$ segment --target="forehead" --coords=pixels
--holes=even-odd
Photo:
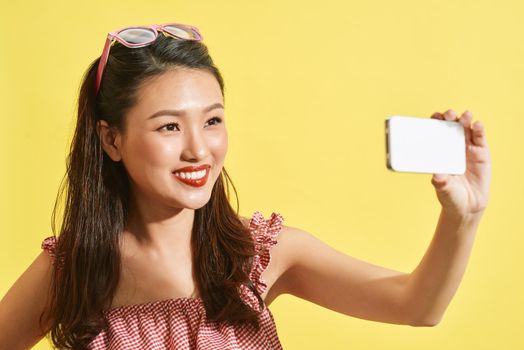
[[[146,119],[158,110],[169,109],[177,109],[186,110],[188,114],[200,112],[204,108],[214,103],[219,102],[223,104],[223,98],[220,86],[213,74],[205,70],[197,69],[193,69],[177,68],[166,72],[147,81],[140,87],[137,93],[137,102],[128,115],[132,118]]]

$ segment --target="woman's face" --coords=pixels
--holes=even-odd
[[[224,116],[223,98],[220,87],[215,77],[207,71],[192,69],[176,69],[167,72],[149,81],[139,89],[137,103],[127,114],[127,128],[125,134],[117,137],[116,142],[118,153],[129,175],[134,197],[147,203],[160,201],[164,205],[172,207],[197,209],[203,206],[209,201],[213,186],[220,174],[228,148],[228,138]],[[199,171],[175,171],[188,166],[208,166],[204,169]]]

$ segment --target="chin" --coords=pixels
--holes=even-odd
[[[195,210],[203,207],[209,202],[210,198],[210,192],[209,195],[205,196],[205,199],[203,196],[197,195],[191,196],[194,198],[185,198],[187,199],[180,202],[180,203],[182,207]]]

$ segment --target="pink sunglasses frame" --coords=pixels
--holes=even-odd
[[[159,32],[166,33],[178,39],[187,40],[202,41],[203,37],[197,27],[190,25],[178,23],[168,23],[166,24],[156,24],[148,26],[139,25],[137,26],[129,26],[108,33],[98,67],[96,81],[95,95],[97,95],[100,88],[102,77],[108,58],[110,49],[115,40],[127,47],[132,48],[144,47],[150,44],[156,40],[159,34]],[[127,42],[127,41],[119,36],[122,31],[137,28],[149,29],[153,31],[155,35],[152,40],[142,43],[136,44]],[[182,28],[191,28],[197,37],[194,39],[183,38],[169,30],[165,28],[167,26],[177,26]]]

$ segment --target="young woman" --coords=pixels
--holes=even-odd
[[[58,193],[53,218],[65,190],[64,212],[58,234],[44,239],[41,253],[9,290],[0,303],[0,349],[28,349],[47,334],[57,348],[84,349],[281,349],[272,315],[267,306],[281,294],[288,293],[341,313],[368,320],[415,326],[434,326],[440,321],[462,278],[473,243],[476,230],[487,204],[491,173],[491,161],[483,127],[479,122],[472,124],[472,115],[467,111],[458,118],[454,111],[433,114],[432,118],[458,121],[463,124],[467,139],[467,172],[462,176],[433,175],[432,182],[442,209],[435,235],[422,261],[412,273],[404,273],[368,263],[339,252],[301,229],[282,225],[283,217],[274,211],[266,220],[258,210],[250,217],[240,217],[229,203],[229,178],[224,166],[228,145],[224,100],[224,83],[196,27],[170,24],[127,28],[109,34],[102,55],[91,64],[82,82],[79,100],[77,124],[67,163],[67,180]]]

